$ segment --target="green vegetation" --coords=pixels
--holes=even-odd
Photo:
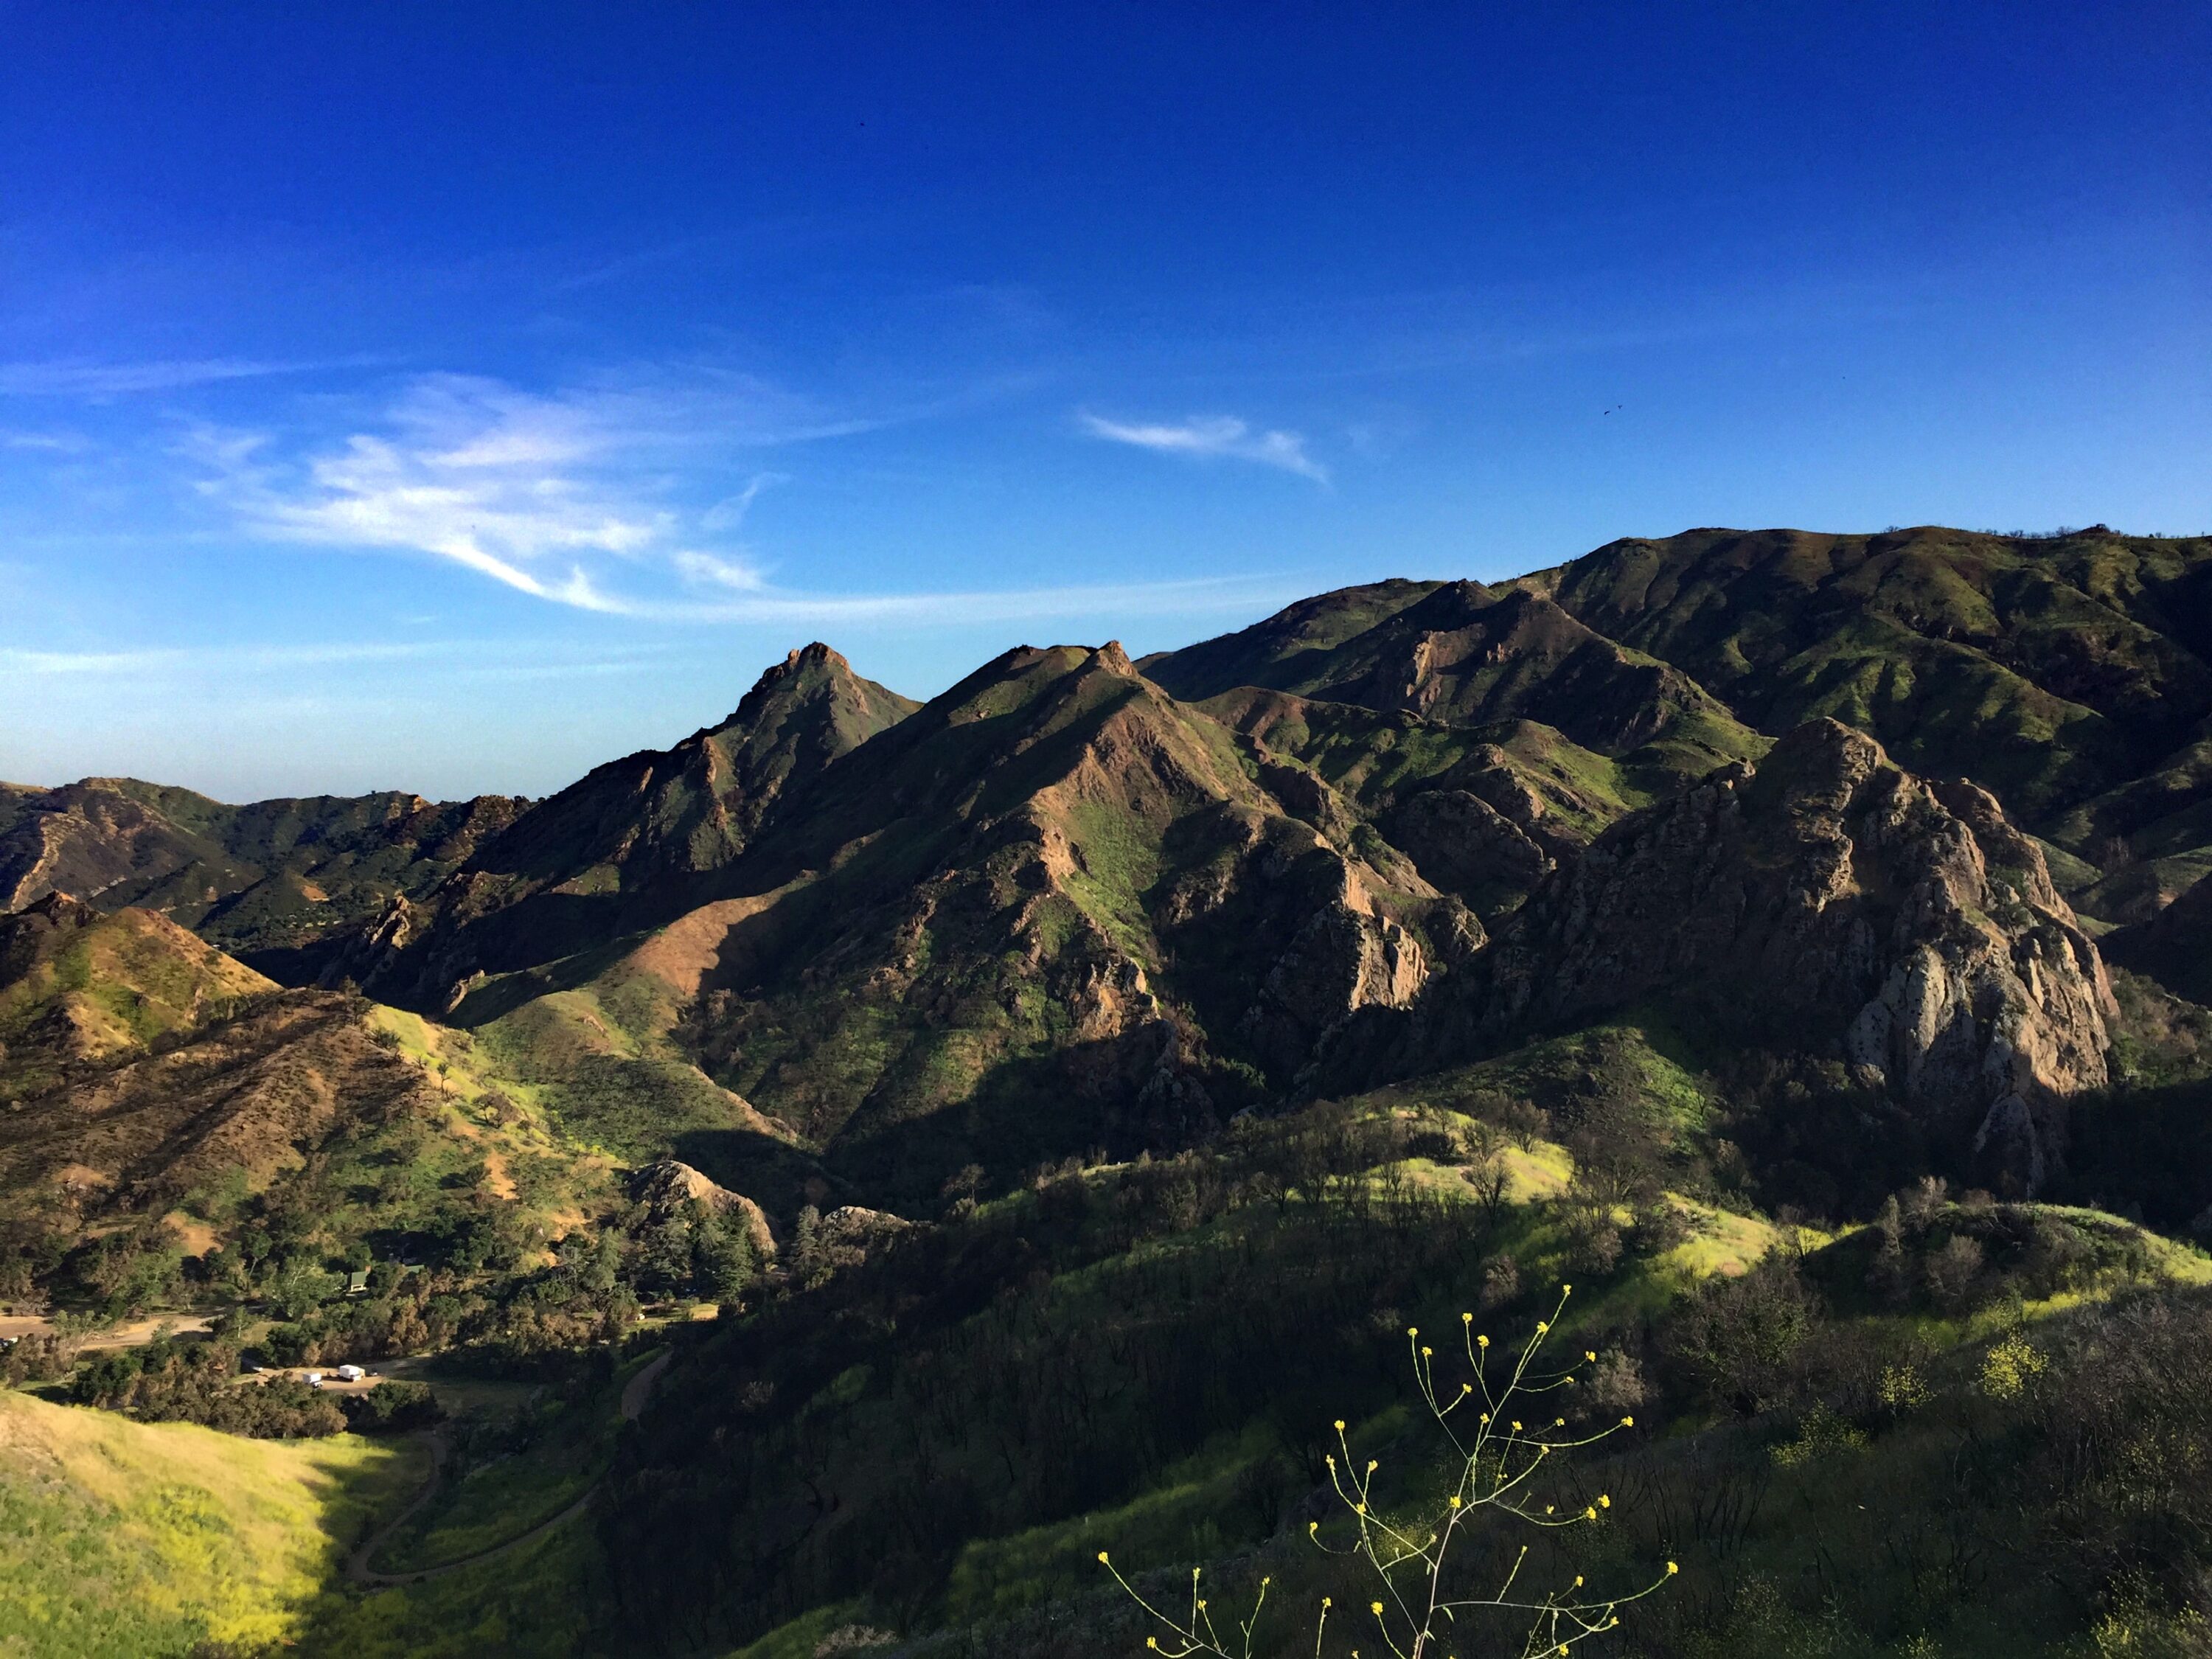
[[[111,1413],[55,1407],[16,1393],[0,1392],[0,1648],[60,1659],[142,1659],[145,1655],[185,1655],[203,1640],[254,1648],[299,1637],[325,1598],[339,1553],[364,1529],[368,1518],[419,1481],[427,1465],[419,1450],[344,1437],[289,1443],[246,1440],[185,1425],[142,1425]]]
[[[604,1608],[604,1584],[586,1527],[570,1525],[554,1528],[514,1550],[416,1584],[326,1595],[313,1606],[301,1639],[301,1645],[374,1659],[472,1659],[485,1654],[519,1654],[559,1659],[604,1654],[610,1638],[597,1626]]]
[[[1482,1622],[1518,1640],[1522,1656],[1558,1653],[1619,1628],[1621,1611],[1664,1588],[1680,1570],[1674,1561],[1610,1591],[1589,1586],[1586,1571],[1550,1585],[1528,1571],[1528,1547],[1478,1589],[1466,1571],[1466,1546],[1504,1516],[1522,1523],[1534,1537],[1556,1547],[1566,1529],[1604,1530],[1613,1520],[1613,1498],[1603,1491],[1577,1510],[1556,1502],[1571,1457],[1634,1427],[1633,1414],[1570,1429],[1567,1417],[1543,1415],[1577,1406],[1577,1382],[1588,1390],[1599,1356],[1586,1350],[1582,1364],[1557,1357],[1559,1322],[1572,1288],[1563,1288],[1553,1312],[1516,1348],[1493,1346],[1470,1312],[1462,1314],[1456,1346],[1465,1352],[1465,1370],[1437,1360],[1414,1326],[1406,1331],[1415,1386],[1426,1414],[1449,1444],[1451,1477],[1442,1493],[1404,1510],[1376,1501],[1389,1488],[1374,1458],[1360,1466],[1341,1419],[1334,1422],[1337,1451],[1328,1455],[1328,1489],[1338,1503],[1327,1542],[1321,1519],[1309,1521],[1308,1534],[1322,1552],[1358,1561],[1372,1571],[1374,1638],[1412,1659],[1470,1639],[1459,1626]],[[1102,1549],[1097,1558],[1132,1599],[1169,1632],[1168,1652],[1246,1659],[1274,1645],[1267,1630],[1269,1577],[1262,1577],[1248,1617],[1238,1619],[1212,1612],[1200,1570],[1193,1571],[1188,1611],[1163,1610],[1131,1587]],[[1334,1598],[1323,1595],[1312,1613],[1316,1652],[1324,1644]],[[1368,1625],[1353,1605],[1341,1616],[1363,1632]],[[1579,1565],[1596,1565],[1567,1542]]]
[[[2179,1654],[2205,1646],[2203,1371],[2212,1353],[2212,1012],[2200,1005],[2212,842],[2204,543],[1906,530],[1869,538],[1711,532],[1617,545],[1512,585],[1389,583],[1319,597],[1242,634],[1143,664],[1085,646],[1012,650],[919,709],[811,647],[769,672],[730,719],[666,750],[612,761],[538,808],[370,799],[230,808],[128,781],[0,799],[0,879],[34,815],[64,814],[177,920],[47,898],[0,928],[0,1297],[13,1331],[0,1398],[0,1650],[173,1654],[289,1642],[367,1655],[677,1653],[1048,1659],[1191,1646],[1252,1652],[1308,1652],[1321,1598],[1334,1602],[1322,1650],[1599,1643],[1662,1656]],[[1528,1432],[1451,1444],[1458,1350],[1407,1329],[1556,1346],[1564,1377]],[[340,1558],[420,1496],[369,1566],[422,1582],[348,1587]],[[396,1374],[363,1394],[252,1371],[349,1361]],[[674,1360],[638,1423],[618,1412],[650,1340]],[[1612,1612],[1673,1562],[1680,1577],[1609,1636]],[[285,990],[210,945],[252,940]],[[1413,1599],[1431,1579],[1456,1613],[1448,1632]],[[1964,772],[2001,799],[1898,769]]]
[[[438,1491],[379,1551],[368,1565],[378,1572],[400,1573],[468,1559],[517,1538],[568,1510],[605,1474],[619,1423],[622,1387],[649,1360],[642,1358],[619,1370],[592,1368],[577,1372],[560,1388],[538,1394],[514,1413],[471,1415],[448,1433],[447,1456]]]

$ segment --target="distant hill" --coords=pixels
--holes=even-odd
[[[427,889],[527,805],[495,795],[443,805],[401,793],[277,799],[232,807],[183,789],[122,779],[89,779],[55,789],[0,787],[0,910],[19,908],[59,891],[109,909],[131,906],[155,910],[231,951],[295,950],[375,915],[395,894]]]
[[[1690,673],[1749,723],[1770,732],[1824,714],[1863,728],[1916,770],[1974,776],[2033,828],[2057,830],[2069,850],[2094,860],[2100,838],[2158,836],[2160,819],[2187,804],[2167,797],[2132,805],[2112,796],[2134,779],[2188,763],[2212,711],[2212,541],[2124,538],[2099,527],[2054,538],[2024,538],[1925,527],[1859,536],[1703,530],[1658,541],[1620,541],[1528,581],[1589,627]]]
[[[1493,591],[1478,582],[1443,583],[1363,630],[1324,648],[1264,623],[1260,639],[1289,647],[1270,662],[1251,649],[1224,653],[1213,641],[1148,661],[1146,672],[1180,696],[1198,701],[1248,684],[1292,691],[1308,697],[1417,714],[1440,723],[1463,726],[1520,718],[1547,724],[1585,746],[1616,756],[1650,749],[1656,762],[1671,747],[1691,746],[1694,769],[1741,757],[1758,746],[1723,704],[1681,672],[1597,635],[1547,599],[1517,588]]]
[[[520,814],[434,884],[400,896],[326,977],[349,973],[379,994],[422,1006],[447,1001],[471,975],[523,969],[604,942],[649,920],[667,920],[704,896],[715,875],[746,849],[787,790],[802,791],[830,762],[914,711],[914,702],[854,674],[842,656],[815,643],[767,672],[730,716],[667,750],[644,750],[608,763]]]
[[[107,915],[58,892],[0,920],[0,1098],[15,1100],[51,1086],[75,1067],[96,1066],[163,1039],[183,1036],[251,997],[277,990],[273,982],[216,950],[162,915],[134,908]]]
[[[1894,746],[1883,776],[1947,761],[1991,789],[1931,835],[1976,837],[2061,933],[2081,988],[2060,1023],[2081,1053],[2021,1085],[2029,1100],[2094,1086],[2103,1076],[2102,967],[2060,888],[2093,900],[2106,872],[2054,841],[2045,854],[2001,805],[2089,851],[2063,815],[2100,811],[2118,765],[2102,725],[2135,722],[2134,754],[2159,757],[2204,675],[2179,616],[2204,549],[2106,537],[2050,543],[1922,531],[1871,539],[1695,532],[1667,544],[1625,544],[1511,584],[1389,582],[1316,597],[1241,633],[1133,665],[1114,647],[1012,652],[911,714],[815,647],[768,677],[731,720],[678,749],[605,767],[526,817],[422,903],[402,902],[346,965],[368,989],[477,1028],[520,1056],[547,1042],[653,1072],[662,1091],[692,1067],[757,1115],[775,1146],[809,1147],[854,1181],[927,1187],[968,1161],[1103,1146],[1178,1145],[1250,1103],[1360,1083],[1395,1017],[1429,1031],[1509,958],[1485,943],[1540,896],[1583,895],[1576,923],[1602,942],[1636,895],[1593,887],[1591,875],[1686,786],[1726,765],[1749,775],[1778,738],[1828,712]],[[1828,1052],[1916,938],[1942,954],[1940,927],[1817,972],[1811,963],[1736,993],[1745,1012],[1821,1009],[1801,1030],[1811,1053]],[[1793,674],[1826,685],[1874,628],[1926,695],[1893,707],[1790,694]],[[1942,1109],[1959,1157],[2008,1091],[1961,1080]],[[1424,1036],[1401,1054],[1463,1058],[1508,1033],[1480,1006],[1443,1047]],[[1523,987],[1518,1030],[1598,1015],[1564,991]],[[793,755],[794,708],[872,710]],[[1821,904],[1819,874],[1784,866],[1769,903]],[[2044,682],[2088,696],[2095,651],[2110,658],[2102,703],[2065,704]],[[672,1121],[709,1126],[708,1097],[690,1085]],[[2039,730],[2080,739],[2072,758],[2024,744]],[[1734,877],[1687,865],[1655,880],[1696,884]],[[1638,585],[1639,560],[1702,575]],[[773,790],[753,785],[746,757],[778,757]],[[743,1185],[744,1170],[692,1147],[716,1178]],[[1972,993],[1989,1008],[2034,998],[2017,988]],[[2011,1153],[2041,1168],[2017,1112]],[[1630,975],[1613,1006],[1662,988]],[[722,755],[721,795],[692,781]],[[2003,923],[1997,956],[2031,948]],[[1970,646],[1967,593],[1987,602]]]

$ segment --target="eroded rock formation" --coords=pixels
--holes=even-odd
[[[1814,720],[1790,733],[1760,767],[1725,767],[1675,800],[1626,818],[1540,889],[1480,960],[1480,1024],[1490,1030],[1564,1025],[1651,999],[1690,994],[1738,1018],[1755,1018],[1787,1046],[1830,1048],[1992,1171],[2033,1190],[2063,1151],[2063,1098],[2104,1083],[2112,994],[2097,950],[2052,885],[2039,846],[2008,823],[1992,796],[1969,783],[1928,784],[1898,769],[1872,739],[1831,720]]]

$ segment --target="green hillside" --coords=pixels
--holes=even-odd
[[[251,1440],[184,1424],[141,1425],[116,1415],[51,1405],[13,1391],[0,1391],[0,1650],[52,1659],[178,1659],[199,1651],[258,1651],[295,1640],[310,1626],[318,1601],[331,1596],[337,1559],[373,1520],[421,1479],[419,1452],[350,1437],[292,1443]]]
[[[1772,732],[1825,714],[1864,728],[1916,769],[1973,775],[2034,825],[2160,764],[2212,710],[2205,617],[2212,586],[2212,542],[2119,537],[2100,528],[2051,540],[1916,527],[1867,537],[1701,530],[1662,541],[1616,542],[1534,581],[1589,627],[1692,673],[1752,724]]]
[[[1176,1649],[1198,1583],[1224,1634],[1267,1589],[1253,1654],[1408,1650],[1425,1572],[1361,1557],[1362,1527],[1454,1539],[1443,1595],[1495,1597],[1500,1582],[1608,1596],[1591,1649],[1650,1657],[2186,1655],[2205,1651],[2212,1285],[2212,544],[2087,532],[2051,539],[1922,528],[1863,537],[1710,530],[1619,544],[1511,582],[1389,580],[1315,597],[1237,633],[1133,663],[1116,643],[1015,648],[917,705],[812,645],[774,665],[725,720],[530,803],[374,797],[230,806],[129,780],[0,793],[0,873],[36,902],[0,919],[0,1652],[255,1653],[284,1644],[363,1654],[1066,1656]],[[1438,1434],[1424,1394],[1540,1338],[1560,1370],[1470,1468]],[[1517,1650],[1522,1636],[1464,1607],[1442,1651]],[[290,1373],[349,1361],[388,1377],[319,1392]],[[1525,1515],[1467,1499],[1517,1466]]]

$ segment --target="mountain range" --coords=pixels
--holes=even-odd
[[[1132,663],[1117,646],[1013,650],[922,706],[866,680],[818,643],[769,671],[728,718],[671,748],[615,760],[544,801],[322,798],[233,806],[125,779],[6,793],[0,886],[15,909],[51,894],[160,915],[279,977],[356,987],[479,1034],[592,1121],[579,1075],[613,1071],[680,1099],[667,1126],[732,1179],[762,1136],[875,1189],[896,1170],[914,1194],[963,1165],[1189,1139],[1243,1110],[1403,1065],[1456,1065],[1532,1031],[1599,1019],[1657,997],[1786,1020],[1808,1052],[1875,1070],[1936,1110],[1923,1049],[1961,1042],[1941,1111],[2015,1146],[2039,1104],[2102,1080],[2105,954],[2202,994],[2184,927],[2212,863],[2212,568],[2205,545],[2091,531],[2039,540],[1920,528],[1862,537],[1712,531],[1617,544],[1510,583],[1389,581],[1318,595],[1241,632]],[[1790,956],[1772,933],[1793,905],[1811,930]],[[2053,1155],[2046,1124],[2015,1177]],[[1729,914],[1681,931],[1723,893]]]
[[[2212,540],[2126,537],[2100,527],[2042,538],[1922,527],[1862,536],[1711,529],[1619,543],[1511,581],[1387,580],[1317,595],[1230,635],[1133,660],[1118,644],[1015,647],[923,703],[867,680],[820,642],[773,665],[726,718],[671,746],[612,760],[547,799],[314,798],[232,806],[131,779],[0,792],[0,1217],[21,1259],[0,1291],[70,1295],[127,1276],[118,1240],[161,1237],[174,1273],[264,1286],[235,1261],[272,1215],[331,1262],[402,1255],[520,1276],[450,1328],[529,1352],[605,1328],[527,1284],[582,1284],[579,1240],[614,1231],[639,1258],[637,1288],[717,1282],[726,1216],[792,1293],[728,1336],[728,1364],[821,1391],[861,1364],[866,1319],[941,1332],[1030,1296],[1044,1246],[942,1222],[1048,1196],[1069,1171],[1231,1169],[1254,1194],[1340,1193],[1298,1160],[1364,1170],[1358,1122],[1431,1124],[1419,1179],[1453,1180],[1472,1135],[1515,1202],[1619,1176],[1547,1249],[1612,1264],[1601,1239],[1673,1192],[1698,1215],[1785,1213],[1863,1231],[1914,1182],[1979,1188],[1986,1204],[2084,1199],[2178,1226],[2212,1207],[2212,1172],[2141,1149],[2191,1141],[2212,1024]],[[604,1525],[660,1551],[619,1597],[726,1571],[684,1552],[715,1505],[747,1506],[763,1530],[724,1611],[741,1634],[871,1586],[942,1616],[949,1566],[924,1534],[832,1512],[736,1453],[693,1460],[666,1437],[642,1443]],[[1126,1487],[1070,1449],[1057,1486],[974,1502],[976,1537],[1085,1511]],[[818,1287],[906,1228],[943,1283],[863,1307]],[[670,1407],[697,1444],[781,1418],[723,1391]],[[1081,1261],[1139,1272],[1111,1218]],[[1146,1479],[1199,1449],[1164,1431]],[[1191,1425],[1245,1420],[1208,1404]]]

